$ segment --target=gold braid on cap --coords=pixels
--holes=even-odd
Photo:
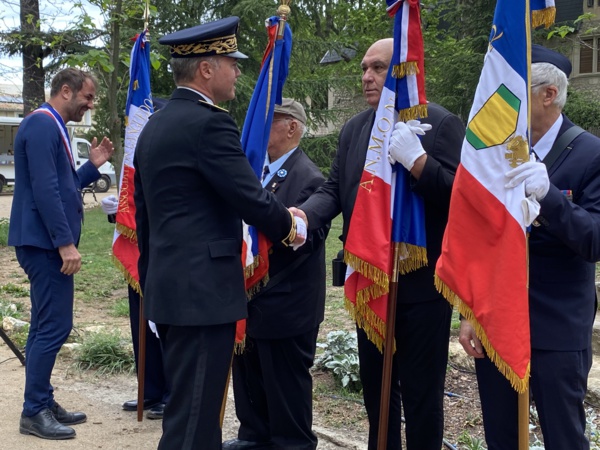
[[[190,55],[197,55],[201,56],[206,53],[223,54],[229,54],[237,51],[237,40],[235,34],[230,36],[221,37],[194,43],[171,46],[171,55],[178,55],[184,57]]]
[[[291,228],[289,233],[288,236],[281,241],[284,246],[290,246],[296,238],[297,233],[296,224],[295,218],[292,212],[288,210],[290,214],[291,218]]]

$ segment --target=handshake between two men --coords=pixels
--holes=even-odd
[[[290,208],[290,212],[295,216],[296,235],[291,243],[291,247],[296,250],[306,243],[308,223],[306,217],[293,212],[292,209],[296,208]],[[104,213],[106,213],[109,217],[116,214],[118,210],[119,201],[117,197],[113,195],[109,195],[101,200],[101,207]]]

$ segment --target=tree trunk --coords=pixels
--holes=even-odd
[[[22,48],[23,72],[23,100],[24,116],[41,105],[45,100],[44,86],[45,76],[45,71],[43,65],[43,50],[41,45],[35,44],[31,44],[33,37],[39,33],[40,27],[39,0],[20,0],[20,15],[21,31],[27,38]]]
[[[122,8],[122,0],[116,0],[114,8],[111,15],[110,34],[110,41],[112,45],[111,52],[111,62],[114,68],[113,72],[110,75],[107,93],[107,97],[109,109],[109,130],[110,138],[113,143],[115,150],[112,158],[112,162],[115,168],[115,174],[117,174],[117,183],[121,182],[118,177],[122,170],[123,158],[123,145],[121,120],[118,113],[119,70],[120,64],[119,56],[120,54],[120,32]]]

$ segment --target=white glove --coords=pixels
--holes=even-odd
[[[111,195],[106,197],[101,200],[101,207],[104,212],[109,215],[112,214],[116,214],[118,210],[119,200],[113,195]]]
[[[296,228],[297,235],[304,239],[303,240],[302,243],[296,244],[294,243],[291,245],[294,251],[295,251],[302,246],[306,242],[307,234],[307,229],[306,224],[303,219],[298,216],[295,216]]]
[[[148,325],[150,329],[156,336],[156,337],[160,339],[156,325],[153,321],[149,320],[148,321]]]
[[[413,167],[415,162],[418,158],[426,153],[417,135],[424,135],[426,131],[431,129],[431,124],[422,124],[417,120],[411,120],[406,123],[402,122],[397,122],[390,138],[388,159],[391,165],[399,161],[409,172]]]
[[[528,197],[533,196],[538,201],[542,201],[549,191],[550,183],[546,167],[542,162],[535,162],[535,156],[532,155],[530,161],[522,164],[506,173],[505,175],[509,180],[504,187],[508,188],[512,188],[523,182],[526,196]]]

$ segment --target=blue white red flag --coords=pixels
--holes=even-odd
[[[397,119],[408,120],[426,116],[426,102],[424,84],[423,42],[420,25],[420,6],[417,0],[388,0],[388,13],[395,17],[394,32],[394,52],[373,125],[364,167],[345,244],[345,259],[348,264],[345,286],[346,306],[357,323],[381,351],[385,339],[389,285],[392,274],[394,247],[398,246],[401,259],[398,265],[400,273],[410,272],[426,264],[424,211],[422,199],[410,191],[409,174],[404,168],[392,167],[387,160],[389,140]]]
[[[258,179],[261,178],[266,156],[275,103],[281,104],[283,86],[287,77],[292,45],[292,32],[286,21],[276,16],[266,20],[265,24],[268,34],[268,43],[263,58],[260,74],[251,99],[242,131],[242,147]],[[242,260],[244,264],[246,277],[246,289],[250,296],[260,288],[261,284],[268,282],[268,249],[271,245],[264,236],[257,232],[255,228],[244,224],[244,247],[242,251]]]
[[[136,291],[140,292],[139,279],[137,264],[139,257],[137,242],[135,219],[134,186],[134,175],[133,158],[138,138],[153,111],[153,107],[150,86],[150,45],[147,39],[147,30],[135,37],[135,42],[131,52],[130,71],[130,80],[126,106],[123,169],[120,175],[120,190],[118,211],[116,215],[116,224],[113,242],[113,258],[117,266],[121,269],[129,283]]]
[[[436,285],[443,294],[472,324],[488,355],[517,391],[522,393],[527,389],[530,371],[530,339],[528,298],[527,237],[526,198],[523,184],[507,190],[505,173],[529,159],[529,106],[531,47],[530,21],[545,14],[553,18],[553,1],[531,1],[532,8],[537,4],[537,10],[530,10],[528,0],[498,0],[482,72],[470,114],[461,156],[453,187],[448,222],[442,246],[442,253],[436,267]]]

